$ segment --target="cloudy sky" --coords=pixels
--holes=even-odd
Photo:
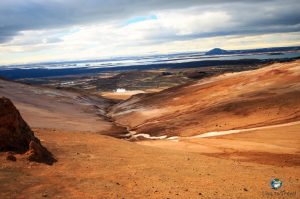
[[[136,55],[192,51],[205,51],[215,47],[219,47],[227,49],[245,49],[263,47],[300,45],[300,5],[299,0],[251,0],[247,1],[239,0],[224,1],[220,0],[0,0],[0,64],[27,63],[44,61],[104,58],[113,56]]]

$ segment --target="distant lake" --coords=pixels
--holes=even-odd
[[[20,69],[45,69],[82,68],[107,68],[114,67],[131,66],[146,65],[159,64],[178,63],[193,62],[197,61],[214,60],[228,60],[251,59],[258,59],[263,60],[276,59],[291,58],[300,57],[300,52],[285,52],[281,53],[270,53],[242,54],[222,55],[208,56],[203,53],[184,53],[178,54],[160,55],[128,57],[123,57],[107,59],[79,61],[75,61],[47,63],[42,63],[19,65],[12,65],[0,66],[0,70],[13,69],[19,68]]]

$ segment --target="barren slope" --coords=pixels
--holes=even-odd
[[[153,141],[147,140],[138,142],[139,144],[183,151],[195,152],[204,154],[211,156],[229,159],[245,161],[252,161],[264,164],[269,164],[279,166],[290,166],[295,165],[300,166],[300,136],[299,132],[300,128],[300,122],[298,123],[291,123],[290,125],[280,126],[269,126],[263,129],[251,130],[239,133],[208,137],[185,137],[169,140],[157,140]]]
[[[204,79],[192,84],[185,85],[165,90],[158,93],[146,95],[137,95],[128,100],[113,107],[109,114],[116,122],[129,127],[133,134],[149,134],[153,136],[190,136],[212,131],[216,131],[245,128],[290,122],[300,120],[300,61],[295,61],[286,63],[276,63],[266,67],[256,70],[237,73],[229,73],[215,77]]]
[[[4,80],[0,80],[0,95],[11,99],[19,110],[21,114],[31,127],[50,128],[68,130],[100,132],[106,134],[109,130],[112,134],[115,133],[120,132],[120,128],[118,128],[111,123],[105,120],[103,116],[107,107],[111,105],[111,102],[100,97],[87,96],[82,94],[55,89],[26,85]]]
[[[300,183],[299,122],[289,124],[285,123],[297,121],[299,117],[299,62],[277,64],[255,71],[233,74],[229,74],[207,79],[191,85],[186,85],[161,92],[156,94],[135,96],[131,99],[114,107],[110,113],[117,121],[134,129],[154,135],[193,135],[209,131],[260,126],[265,127],[240,133],[207,138],[191,137],[178,138],[171,140],[129,142],[101,135],[95,132],[110,134],[117,132],[117,127],[98,116],[104,113],[111,102],[75,93],[18,84],[12,82],[0,81],[0,94],[12,99],[24,117],[34,129],[35,134],[44,146],[52,152],[57,161],[52,166],[27,162],[22,155],[16,154],[17,162],[6,161],[6,153],[0,153],[0,198],[131,198],[246,198],[299,198]],[[278,190],[271,190],[270,181],[276,177],[283,181],[283,186]],[[278,123],[284,123],[284,125],[268,127]]]

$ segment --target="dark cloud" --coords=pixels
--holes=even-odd
[[[41,30],[65,27],[76,25],[81,25],[125,19],[133,16],[150,14],[161,10],[194,8],[195,12],[220,10],[228,13],[236,25],[232,26],[230,30],[219,30],[206,33],[198,33],[182,36],[171,35],[156,39],[161,40],[167,40],[171,38],[184,39],[225,35],[244,34],[290,32],[300,31],[300,4],[298,0],[259,0],[245,1],[237,0],[233,1],[211,0],[149,0],[145,1],[137,0],[39,0],[0,0],[0,43],[4,43],[10,40],[21,31],[28,30]],[[48,42],[56,42],[59,40],[51,39]]]
[[[0,27],[0,43],[4,43],[10,40],[15,36],[18,34],[18,29],[13,27]]]

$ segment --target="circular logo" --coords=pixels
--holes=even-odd
[[[271,181],[271,185],[272,189],[276,189],[275,190],[279,189],[282,185],[282,181],[277,178],[276,178]]]

